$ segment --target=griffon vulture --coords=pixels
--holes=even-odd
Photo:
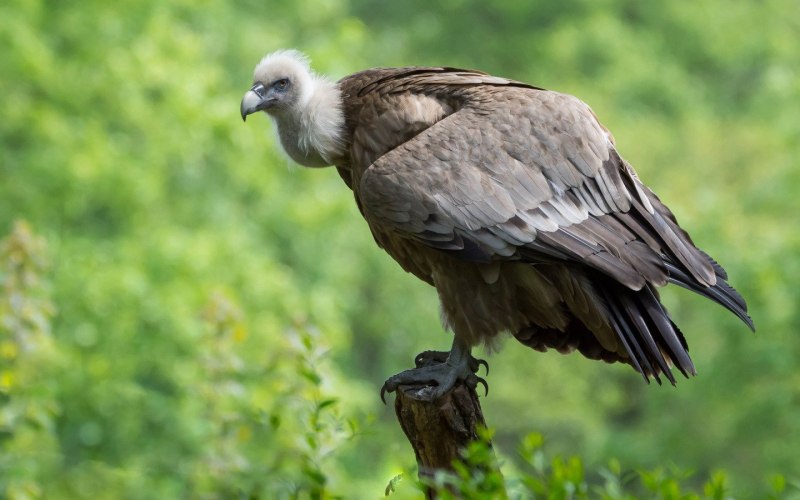
[[[307,58],[295,50],[282,50],[263,57],[254,70],[254,83],[241,102],[241,117],[263,110],[275,121],[282,146],[294,161],[308,167],[335,166],[354,197],[377,243],[408,272],[437,288],[444,325],[455,334],[450,353],[425,352],[416,358],[417,367],[388,378],[380,394],[404,384],[428,384],[433,398],[444,393],[460,380],[473,386],[481,380],[475,374],[481,362],[470,355],[474,345],[491,343],[505,331],[536,351],[553,348],[564,354],[576,350],[588,358],[630,364],[647,380],[664,376],[674,385],[673,366],[686,377],[695,373],[685,338],[660,302],[657,289],[672,282],[721,304],[753,329],[744,299],[728,284],[726,270],[696,246],[668,209],[618,153],[613,137],[584,102],[574,97],[476,71],[442,67],[372,68],[333,82],[312,72]]]

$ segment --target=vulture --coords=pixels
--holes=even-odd
[[[450,352],[426,351],[416,357],[416,367],[388,378],[381,391],[381,397],[403,385],[422,385],[434,399],[461,382],[473,387],[484,380],[475,375],[482,363],[470,354],[474,346],[492,347],[506,333],[537,352],[554,349],[562,353],[577,351],[587,358],[631,365],[646,381],[666,379],[675,385],[674,368],[686,377],[696,374],[685,338],[660,301],[658,289],[671,282],[706,297],[728,309],[754,330],[744,299],[729,283],[725,269],[695,245],[668,208],[639,178],[630,164],[618,153],[614,139],[587,104],[575,97],[477,71],[445,67],[370,68],[335,82],[311,71],[308,58],[296,50],[281,50],[265,56],[255,67],[253,84],[241,100],[241,118],[262,110],[274,120],[281,145],[291,159],[306,167],[334,166],[350,190],[377,244],[410,273],[437,289],[443,324],[454,336]]]

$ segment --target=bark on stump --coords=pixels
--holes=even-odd
[[[460,457],[459,452],[471,442],[479,439],[478,429],[486,426],[476,391],[461,383],[439,398],[432,399],[423,386],[400,386],[396,392],[395,409],[400,425],[414,450],[419,470],[420,479],[432,478],[437,470],[453,471],[452,463]],[[426,492],[426,498],[434,498],[434,493],[430,490]]]

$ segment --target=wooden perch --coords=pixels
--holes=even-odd
[[[460,451],[471,442],[479,439],[478,429],[486,426],[476,391],[461,383],[439,398],[432,399],[422,386],[401,386],[396,392],[395,409],[399,422],[415,453],[419,471],[420,480],[432,479],[437,470],[453,471],[452,463],[461,458]],[[435,498],[433,491],[428,490],[425,498]]]

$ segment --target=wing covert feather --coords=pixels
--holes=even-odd
[[[468,256],[481,260],[527,258],[533,253],[580,261],[601,270],[633,289],[639,289],[647,282],[666,283],[666,272],[654,248],[642,243],[630,257],[622,248],[637,238],[630,230],[627,239],[618,236],[612,224],[593,224],[598,217],[625,212],[631,209],[632,198],[641,194],[624,182],[625,168],[604,131],[584,102],[563,94],[506,89],[495,93],[490,116],[481,106],[466,106],[447,116],[376,160],[363,174],[358,191],[368,221],[434,247],[457,252],[469,246]]]

